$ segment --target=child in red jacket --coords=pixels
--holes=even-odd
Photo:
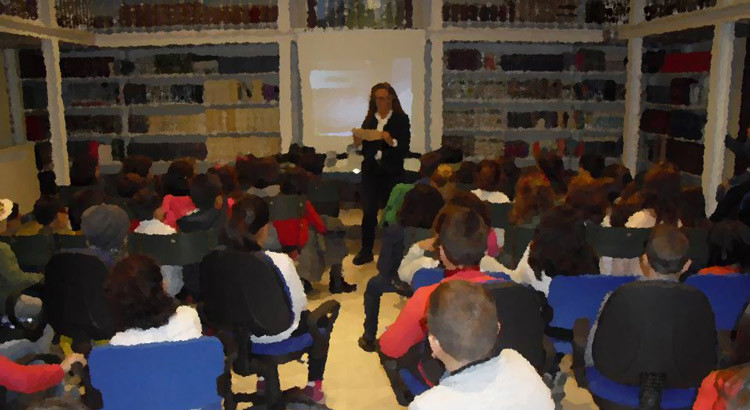
[[[30,394],[46,390],[61,383],[65,374],[69,372],[74,363],[86,364],[86,360],[83,355],[75,353],[64,359],[61,364],[20,365],[12,361],[4,356],[0,356],[0,385],[11,391],[26,394]]]

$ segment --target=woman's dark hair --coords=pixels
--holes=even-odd
[[[460,191],[456,191],[449,200],[447,205],[453,205],[470,209],[479,215],[487,226],[491,226],[491,214],[488,205],[474,194],[470,192]]]
[[[228,198],[236,193],[238,186],[238,178],[234,167],[227,165],[217,165],[208,169],[206,174],[215,175],[219,178],[222,189],[222,194]]]
[[[283,177],[283,181],[280,188],[282,194],[287,195],[301,195],[307,193],[308,185],[311,178],[308,172],[299,166],[295,166],[286,172],[286,173]]]
[[[713,225],[709,231],[708,243],[709,251],[709,255],[708,266],[727,266],[738,264],[742,269],[745,274],[750,267],[750,227],[739,221],[733,220],[724,220]]]
[[[89,155],[83,154],[78,156],[73,160],[70,172],[71,186],[88,186],[97,184],[96,170],[98,166],[98,162],[97,159]]]
[[[105,193],[100,189],[94,188],[90,188],[74,193],[68,212],[70,224],[73,231],[77,231],[81,230],[81,222],[83,213],[89,208],[93,206],[104,204],[107,199]]]
[[[165,195],[182,196],[188,196],[190,192],[189,189],[189,181],[195,174],[193,165],[188,160],[177,160],[172,162],[166,173],[163,175],[162,182]]]
[[[694,187],[689,187],[682,189],[678,203],[678,217],[684,227],[694,228],[695,227],[704,227],[708,222],[705,210],[706,206],[705,201],[701,187],[698,186]]]
[[[124,331],[131,328],[148,329],[163,326],[176,311],[177,305],[174,300],[165,293],[162,283],[163,279],[160,268],[150,257],[138,254],[133,254],[121,260],[115,265],[105,281],[104,288],[115,323],[116,331]]]
[[[121,173],[124,174],[134,173],[139,175],[144,178],[148,178],[153,162],[150,158],[142,155],[132,155],[125,158],[122,162],[122,168]]]
[[[64,207],[58,199],[51,197],[40,197],[35,203],[33,209],[33,215],[36,221],[43,226],[47,226],[54,222],[57,217],[58,213],[62,211]]]
[[[610,203],[607,197],[606,184],[601,179],[597,180],[589,177],[583,177],[582,175],[573,179],[569,185],[565,201],[567,205],[579,211],[583,220],[592,222],[599,225],[603,220]]]
[[[595,179],[602,178],[605,165],[605,158],[600,154],[591,153],[587,153],[582,155],[579,161],[579,167],[585,170]]]
[[[611,203],[614,203],[616,199],[620,197],[623,191],[633,180],[629,169],[622,164],[614,163],[616,164],[611,164],[605,167],[602,175],[606,178],[610,178],[612,180],[610,184],[608,184],[608,198]]]
[[[401,114],[405,114],[395,90],[388,82],[382,82],[374,85],[371,89],[368,107],[368,112],[365,121],[371,121],[375,119],[375,114],[377,111],[377,107],[375,98],[375,94],[378,90],[383,89],[387,90],[389,95],[392,97],[392,109],[394,113]]]
[[[565,169],[563,161],[559,156],[552,152],[543,152],[537,159],[537,163],[539,167],[546,176],[556,195],[563,195],[566,193],[567,185],[565,181]]]
[[[268,204],[261,198],[251,195],[243,195],[233,205],[231,215],[226,224],[220,236],[220,243],[233,249],[242,250],[250,249],[249,244],[255,242],[254,236],[258,231],[269,223],[270,219],[270,214]]]
[[[538,169],[534,169],[519,179],[516,188],[516,192],[514,199],[513,207],[510,214],[510,220],[512,224],[521,225],[529,223],[536,217],[540,216],[545,212],[554,206],[555,198],[555,193],[548,178]]]
[[[146,179],[138,174],[134,173],[129,173],[127,174],[122,174],[118,177],[116,185],[117,194],[122,198],[130,198],[143,188],[145,187],[147,183]]]
[[[499,169],[498,180],[498,187],[499,191],[505,193],[511,200],[514,198],[516,185],[520,176],[520,171],[513,158],[502,157],[497,160]]]
[[[681,175],[678,168],[674,164],[668,163],[661,163],[656,165],[645,174],[643,182],[644,208],[649,208],[654,210],[656,214],[657,223],[663,223],[677,225],[678,221],[678,204],[680,200],[681,190]]]
[[[499,191],[499,186],[500,166],[496,161],[490,160],[483,160],[478,165],[475,179],[477,188],[486,191]]]
[[[474,185],[475,181],[475,175],[478,171],[478,167],[476,163],[469,161],[463,161],[459,166],[457,170],[453,172],[453,173],[450,179],[450,182],[467,185]]]
[[[563,205],[551,209],[543,215],[530,245],[529,263],[539,281],[542,273],[549,277],[561,275],[566,276],[573,276],[599,273],[599,261],[593,249],[586,240],[585,227],[579,212],[569,206]]]
[[[425,184],[417,184],[405,195],[404,200],[398,215],[398,221],[400,226],[405,227],[413,227],[426,229],[430,229],[433,225],[434,220],[444,203],[443,197],[437,189]]]
[[[621,197],[621,199],[612,209],[610,217],[610,225],[613,227],[624,227],[631,216],[644,208],[644,197],[642,193],[638,192],[631,195]]]
[[[189,185],[189,192],[191,200],[198,209],[203,210],[207,210],[213,208],[216,202],[217,197],[221,196],[221,184],[219,179],[216,175],[202,174],[198,174],[191,179]]]
[[[136,220],[141,221],[146,221],[154,218],[154,213],[162,204],[162,199],[152,188],[143,188],[132,197],[132,199],[128,202],[128,206]]]

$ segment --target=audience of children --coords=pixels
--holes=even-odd
[[[750,266],[750,227],[738,220],[709,222],[704,212],[705,202],[700,188],[683,186],[678,168],[668,163],[658,164],[632,180],[629,170],[618,164],[606,166],[601,156],[586,154],[580,159],[577,177],[566,172],[559,157],[549,152],[539,153],[537,166],[519,170],[510,158],[461,163],[455,172],[438,152],[422,155],[419,182],[394,186],[381,223],[385,228],[377,275],[369,281],[364,296],[365,313],[364,332],[358,343],[366,352],[378,349],[383,358],[400,359],[412,348],[427,339],[434,356],[442,362],[448,372],[440,384],[415,399],[410,408],[453,408],[463,404],[475,408],[554,408],[549,391],[532,367],[517,353],[508,349],[494,357],[487,357],[499,331],[494,306],[477,283],[494,280],[487,272],[500,272],[547,295],[553,277],[588,274],[641,275],[642,279],[676,281],[689,267],[687,238],[678,229],[683,226],[709,229],[709,265],[695,267],[699,275],[745,273]],[[239,157],[234,166],[217,166],[197,176],[191,161],[175,160],[161,179],[151,175],[151,160],[144,157],[127,157],[115,186],[122,210],[99,187],[97,160],[83,155],[74,159],[75,186],[88,187],[73,194],[67,209],[50,186],[33,207],[33,220],[22,225],[17,205],[8,200],[0,200],[1,235],[15,236],[46,234],[71,235],[80,229],[88,244],[87,252],[100,258],[111,270],[105,286],[118,333],[109,342],[124,345],[200,338],[203,327],[194,307],[180,306],[173,298],[182,287],[180,267],[160,266],[144,255],[127,255],[123,245],[128,232],[157,235],[216,230],[223,248],[252,253],[267,250],[269,233],[276,231],[281,248],[298,258],[299,270],[286,254],[266,252],[290,292],[292,327],[277,335],[251,337],[256,342],[278,341],[306,331],[305,281],[317,282],[325,269],[331,268],[330,293],[355,291],[343,278],[342,259],[347,252],[345,244],[328,241],[325,234],[340,227],[335,220],[320,216],[308,200],[303,204],[304,216],[301,220],[271,221],[267,200],[280,195],[305,195],[312,174],[322,171],[321,158],[297,152],[293,157],[299,165],[283,170],[277,158]],[[586,239],[586,225],[654,228],[642,258],[631,260],[600,259]],[[513,203],[509,218],[512,224],[535,228],[534,236],[516,268],[510,269],[494,260],[502,248],[504,232],[491,229],[487,203]],[[442,283],[418,289],[408,301],[394,323],[377,339],[380,298],[386,292],[410,293],[408,283],[419,268],[440,266],[446,270]],[[11,293],[39,283],[41,276],[20,271],[10,246],[0,241],[0,303]],[[313,401],[321,402],[326,355],[309,360],[309,384],[304,391]],[[58,384],[59,366],[38,370],[41,379],[7,387],[23,392]],[[704,389],[738,385],[737,376],[746,374],[746,365],[731,374],[718,372],[704,383]],[[404,249],[404,228],[433,229],[434,237]],[[0,366],[26,376],[37,374],[0,357]],[[706,392],[695,406],[700,407],[719,399]],[[462,305],[474,308],[470,318]]]

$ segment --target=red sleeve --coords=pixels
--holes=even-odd
[[[719,397],[716,384],[717,380],[717,372],[713,371],[704,379],[698,391],[696,399],[693,406],[693,410],[712,410],[719,399]]]
[[[310,201],[306,201],[305,206],[305,218],[314,228],[317,231],[321,234],[327,233],[326,227],[322,219],[313,206]]]
[[[427,330],[424,322],[429,296],[438,285],[433,285],[418,289],[408,301],[393,324],[387,328],[380,338],[379,345],[382,353],[392,358],[398,358],[406,354],[410,348],[424,339],[427,334]]]
[[[0,385],[11,391],[19,392],[25,394],[29,394],[45,390],[58,384],[63,380],[64,373],[60,365],[20,365],[15,363],[4,356],[0,356]]]

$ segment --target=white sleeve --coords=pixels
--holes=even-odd
[[[530,248],[531,244],[529,244],[526,249],[521,260],[519,262],[515,270],[507,272],[503,272],[508,274],[514,282],[518,283],[527,284],[533,284],[537,281],[533,270],[530,266],[529,262]]]
[[[488,255],[485,255],[480,262],[480,271],[486,273],[505,273],[509,270],[495,259]]]
[[[290,291],[292,307],[295,318],[299,318],[302,311],[306,308],[307,302],[307,297],[304,291],[304,287],[295,267],[292,259],[286,254],[267,251],[265,254],[268,255],[276,266],[282,273],[284,280]]]
[[[398,270],[398,275],[401,280],[409,284],[417,270],[424,268],[437,268],[440,262],[434,259],[424,256],[424,250],[414,243],[402,260]]]
[[[202,333],[202,327],[199,316],[196,310],[192,307],[183,305],[178,307],[173,320],[175,321],[174,326],[173,327],[170,319],[169,328],[168,340],[173,341],[180,341],[193,339],[201,337]]]

